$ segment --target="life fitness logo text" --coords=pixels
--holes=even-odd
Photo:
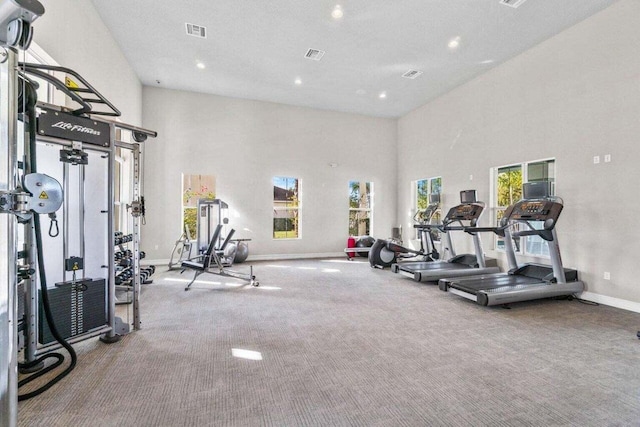
[[[75,125],[64,121],[60,121],[50,126],[53,128],[58,128],[70,131],[83,133],[100,136],[101,132],[92,128],[86,127],[79,125]]]

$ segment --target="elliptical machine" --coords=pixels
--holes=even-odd
[[[414,260],[415,257],[422,257],[421,261],[428,262],[434,261],[439,259],[439,253],[435,247],[433,235],[431,230],[418,229],[420,244],[420,250],[414,250],[403,246],[391,240],[377,239],[371,248],[368,257],[371,267],[384,269],[394,264],[403,259],[410,259]],[[429,205],[424,209],[418,210],[413,218],[416,224],[426,225],[431,223],[435,214],[440,208],[440,194],[431,194],[429,197]]]

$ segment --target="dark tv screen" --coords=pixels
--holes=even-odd
[[[532,182],[523,184],[523,199],[538,199],[547,198],[550,193],[550,185],[549,181],[540,181],[538,182]]]
[[[477,201],[476,192],[476,190],[464,190],[460,192],[460,199],[461,203],[465,204],[466,203],[473,203]]]

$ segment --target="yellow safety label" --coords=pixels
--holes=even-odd
[[[75,89],[79,88],[79,85],[74,81],[67,76],[65,78],[65,83],[66,87],[73,89]]]
[[[48,199],[48,196],[46,192],[44,191],[42,191],[39,197],[41,199]]]
[[[72,270],[79,270],[79,267],[77,263],[74,263]]]

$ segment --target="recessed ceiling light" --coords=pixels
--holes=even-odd
[[[449,49],[454,50],[458,48],[460,44],[460,37],[458,36],[449,41],[448,45]]]
[[[294,82],[296,86],[297,85],[301,85],[302,84],[302,80],[300,78],[296,78]]]
[[[341,19],[343,16],[343,11],[340,5],[336,5],[333,10],[331,14],[331,16],[335,19]]]
[[[205,64],[201,62],[197,62],[196,65],[197,68],[202,70],[206,68]]]
[[[387,96],[386,92],[382,92],[379,94],[379,98],[381,99],[385,99]]]
[[[479,64],[490,64],[494,62],[494,60],[493,59],[490,59],[486,60],[479,62]]]

